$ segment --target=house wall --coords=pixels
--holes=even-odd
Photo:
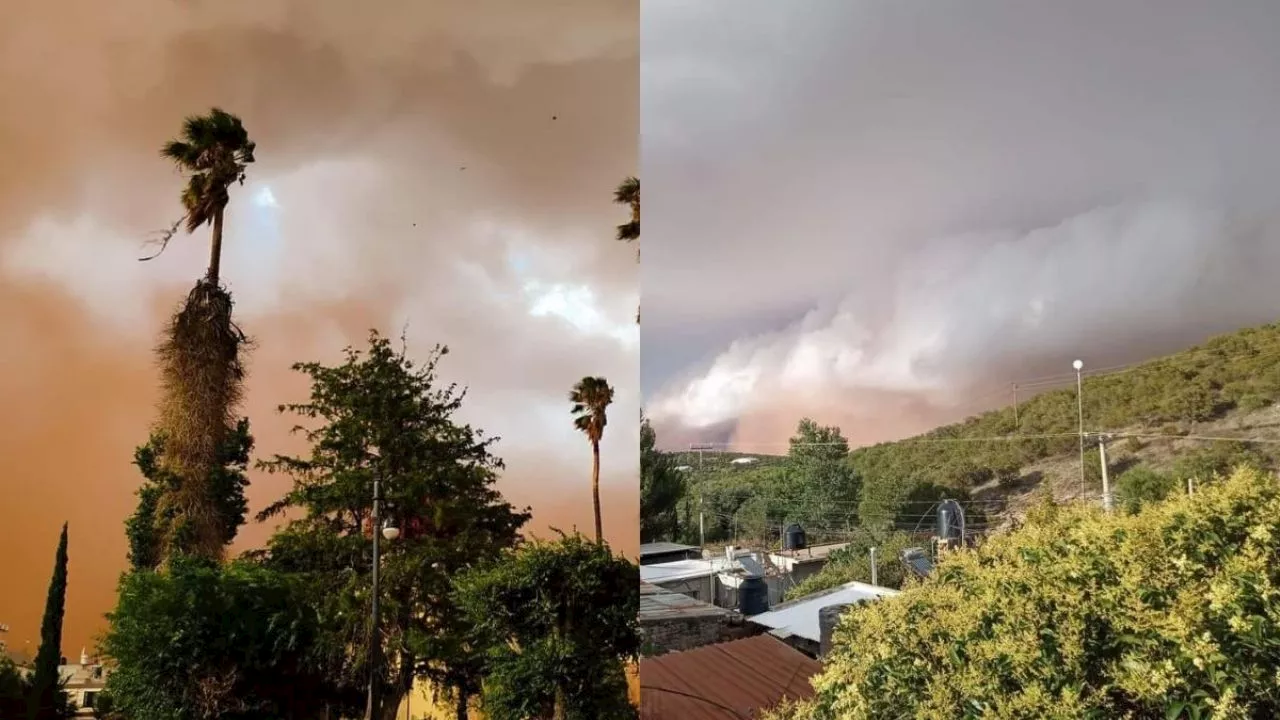
[[[744,623],[735,616],[710,615],[706,616],[642,623],[640,629],[644,656],[655,656],[724,642],[761,633],[762,628]]]

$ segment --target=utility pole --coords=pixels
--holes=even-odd
[[[1098,438],[1099,444],[1099,451],[1101,466],[1102,489],[1103,495],[1103,507],[1105,512],[1111,513],[1113,505],[1109,484],[1108,465],[1106,451],[1106,445],[1107,437],[1100,434]]]
[[[1019,412],[1018,393],[1018,384],[1014,382],[1012,387],[1013,391],[1014,410],[1015,422],[1015,434],[1020,432]]]
[[[700,547],[705,549],[705,517],[703,501],[703,497],[700,493],[699,498],[699,529]]]
[[[870,548],[870,560],[871,580],[871,584],[875,586],[879,586],[878,579],[878,573],[877,550],[876,546],[875,547]]]
[[[378,629],[379,619],[379,566],[380,562],[379,551],[380,524],[379,509],[381,497],[379,477],[375,473],[373,485],[372,526],[372,621],[369,636],[368,658],[369,666],[369,674],[365,720],[375,720],[375,689],[377,682],[377,660],[379,645]]]
[[[1084,498],[1087,493],[1087,485],[1085,471],[1085,435],[1083,425],[1082,382],[1082,374],[1083,362],[1078,359],[1073,362],[1073,366],[1076,372],[1077,378],[1077,396],[1079,431],[1080,465],[1081,497]]]
[[[1194,479],[1190,477],[1187,480],[1187,492],[1189,496],[1194,495]]]

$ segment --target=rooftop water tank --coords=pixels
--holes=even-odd
[[[801,550],[807,547],[806,537],[803,528],[798,524],[790,524],[785,531],[783,541],[783,550]]]
[[[739,611],[746,617],[769,611],[769,592],[767,583],[763,578],[755,577],[749,577],[743,579],[739,585],[738,590]]]
[[[819,657],[824,659],[830,650],[834,629],[838,625],[841,615],[853,605],[845,603],[821,607],[818,612],[820,637],[820,644]]]

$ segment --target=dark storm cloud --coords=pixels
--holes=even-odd
[[[1175,349],[1211,333],[1272,319],[1280,301],[1276,283],[1280,148],[1280,8],[1271,2],[1036,2],[992,0],[969,2],[713,2],[689,4],[658,0],[644,4],[642,19],[642,163],[648,190],[644,268],[644,381],[647,410],[684,439],[709,423],[736,423],[739,441],[782,443],[801,413],[843,424],[857,442],[882,440],[955,419],[1027,375],[1066,371],[1078,355],[1092,368]]]
[[[514,502],[534,505],[532,529],[590,527],[590,449],[571,424],[565,394],[583,375],[605,375],[618,390],[603,448],[606,535],[622,550],[635,548],[638,360],[633,315],[638,293],[635,254],[612,240],[613,227],[626,212],[610,203],[613,185],[637,168],[638,12],[635,2],[587,0],[544,6],[518,2],[384,2],[376,5],[288,0],[242,3],[130,1],[108,4],[65,0],[47,3],[7,3],[0,11],[0,329],[0,482],[7,519],[0,536],[7,558],[0,621],[11,624],[10,645],[35,637],[59,523],[71,521],[71,578],[65,650],[74,654],[100,628],[125,556],[121,521],[131,510],[138,479],[128,460],[152,421],[156,379],[150,350],[164,318],[207,261],[207,233],[178,237],[164,256],[138,264],[146,236],[176,218],[181,180],[156,152],[185,116],[219,105],[241,116],[260,149],[248,183],[233,194],[223,268],[244,325],[256,340],[247,403],[261,454],[299,449],[273,407],[307,390],[288,364],[300,360],[336,361],[344,344],[362,344],[370,326],[396,336],[406,327],[410,353],[419,356],[437,342],[452,346],[441,377],[470,387],[464,418],[497,436],[508,467],[500,486]],[[250,501],[256,509],[281,494],[283,479],[255,476]],[[251,525],[242,532],[241,547],[263,541],[270,529]]]

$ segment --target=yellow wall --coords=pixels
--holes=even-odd
[[[402,704],[397,716],[398,720],[454,720],[456,716],[453,704],[441,696],[437,695],[435,688],[428,682],[420,679],[416,683],[412,693]],[[478,698],[472,698],[469,720],[486,720],[478,708]]]
[[[426,681],[420,680],[415,683],[414,690],[402,705],[397,716],[399,720],[455,720],[455,712],[452,703],[436,695],[435,689]],[[628,665],[627,672],[629,695],[633,704],[638,708],[640,701],[640,681],[638,663]],[[472,700],[469,720],[486,720],[483,714],[478,708],[478,697]]]

